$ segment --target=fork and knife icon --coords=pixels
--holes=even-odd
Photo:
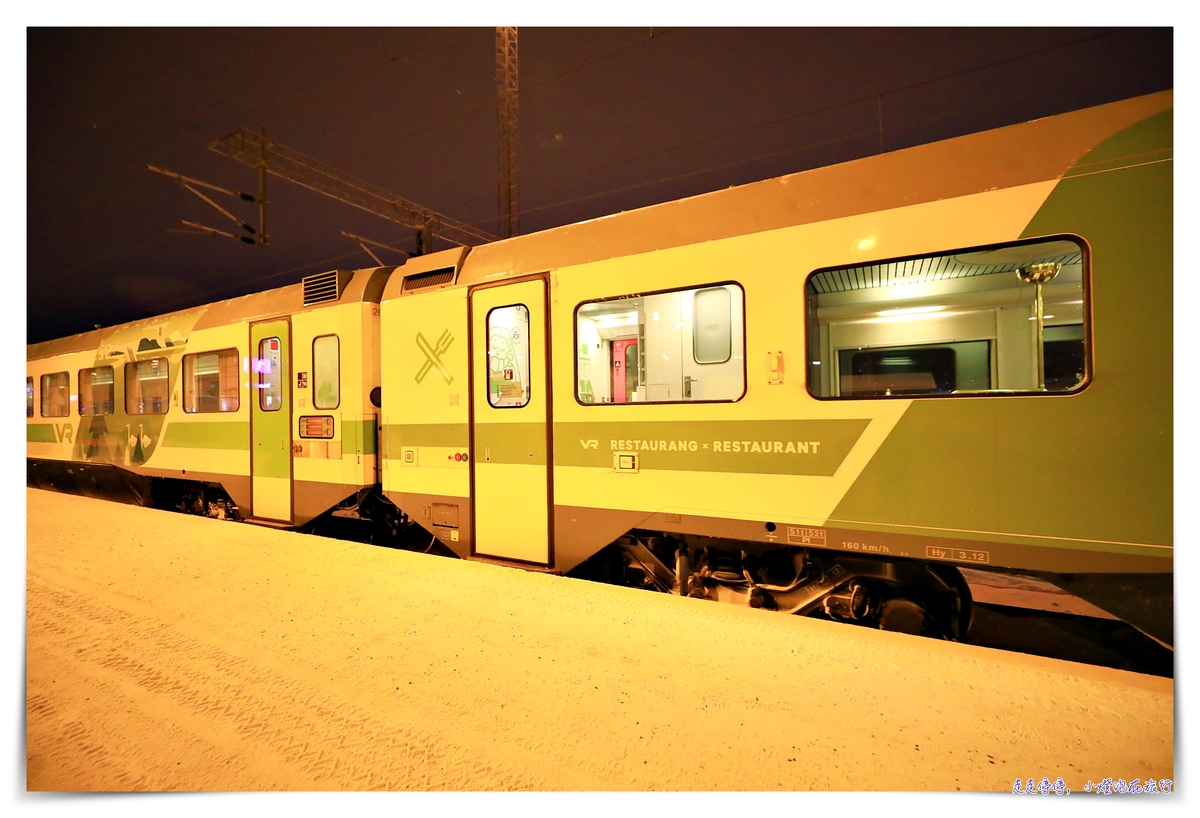
[[[454,339],[448,330],[444,330],[434,346],[429,343],[422,333],[418,332],[416,336],[416,342],[419,348],[426,357],[426,361],[421,367],[415,377],[416,383],[420,385],[430,370],[435,368],[448,386],[453,381],[454,377],[447,366],[441,361],[441,357],[451,345]]]

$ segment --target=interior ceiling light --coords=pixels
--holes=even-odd
[[[879,315],[885,316],[894,315],[910,315],[930,313],[944,310],[945,306],[926,306],[922,307],[897,308],[880,311]]]
[[[597,319],[597,326],[612,328],[611,327],[627,325],[637,322],[637,312],[629,312],[623,313],[604,315]]]

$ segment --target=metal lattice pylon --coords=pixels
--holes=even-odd
[[[518,29],[514,27],[496,27],[496,77],[498,101],[498,153],[500,234],[506,238],[519,234],[518,165]]]
[[[495,236],[472,226],[423,207],[272,140],[243,128],[211,144],[209,149],[260,169],[260,173],[268,173],[394,222],[420,230],[427,229],[432,236],[437,236],[456,244],[471,246],[495,240]]]

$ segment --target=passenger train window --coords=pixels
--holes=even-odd
[[[816,271],[805,283],[808,389],[817,398],[912,397],[1022,393],[1066,393],[1081,390],[1088,381],[1087,327],[1087,253],[1081,239],[1059,236]]]
[[[739,284],[730,283],[584,302],[576,310],[576,399],[585,404],[738,401],[745,392],[744,292]]]
[[[70,415],[69,373],[65,372],[41,375],[41,416],[46,417],[65,417]]]
[[[486,322],[488,341],[487,345],[488,373],[488,400],[490,405],[497,408],[519,408],[528,404],[531,393],[529,361],[529,310],[524,304],[493,308],[488,312]]]
[[[78,396],[78,411],[80,416],[95,415],[112,415],[114,410],[114,372],[112,366],[105,366],[80,370],[78,374],[79,391]]]
[[[729,289],[724,286],[696,291],[693,300],[693,358],[696,363],[703,364],[725,363],[730,359],[732,346],[731,315],[731,297]]]
[[[27,390],[26,399],[27,417],[34,417],[34,381],[32,377],[27,377]]]
[[[153,358],[148,360],[131,362],[125,366],[125,394],[126,413],[131,414],[162,414],[167,412],[169,393],[169,365],[166,358]]]
[[[258,356],[254,363],[257,374],[257,386],[260,408],[265,411],[278,411],[282,406],[283,384],[281,339],[277,336],[262,339],[259,345]]]
[[[328,335],[315,338],[312,347],[313,371],[313,407],[319,409],[336,409],[340,403],[340,360],[339,339],[337,335]]]
[[[183,393],[184,411],[189,413],[236,412],[240,405],[239,389],[238,352],[236,347],[224,350],[184,355],[183,360]]]

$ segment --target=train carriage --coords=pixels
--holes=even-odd
[[[377,404],[372,404],[372,390],[378,388],[378,300],[391,267],[356,272],[337,270],[308,277],[302,283],[28,347],[27,383],[27,466],[29,484],[278,525],[302,525],[338,504],[352,499],[377,484]]]
[[[30,418],[30,463],[105,462],[126,473],[178,477],[194,468],[245,507],[290,488],[297,510],[252,515],[300,525],[340,502],[364,517],[418,524],[458,556],[537,570],[590,576],[696,596],[962,639],[970,623],[970,594],[958,567],[1037,574],[1123,618],[1163,642],[1172,642],[1172,94],[1164,92],[684,199],[485,245],[414,257],[401,267],[324,275],[349,282],[337,305],[240,317],[232,302],[30,348],[31,378],[67,371],[68,382],[45,381],[35,400],[92,406],[74,372],[97,365],[119,337],[140,368],[151,351],[129,345],[184,337],[190,354],[200,327],[239,327],[240,339],[206,341],[206,349],[237,349],[245,403],[267,339],[282,338],[291,314],[293,359],[281,395],[292,413],[290,458],[253,460],[248,428],[230,453],[214,454],[199,443],[217,439],[173,403],[164,414],[197,449],[149,462],[158,432],[127,411],[105,419],[108,428],[130,426],[128,441],[70,449],[47,421]],[[314,378],[330,334],[339,338],[342,404],[327,410],[301,375]],[[334,331],[316,319],[342,309],[356,330]],[[240,404],[235,422],[257,429],[270,423]],[[377,494],[373,436],[380,429]]]

